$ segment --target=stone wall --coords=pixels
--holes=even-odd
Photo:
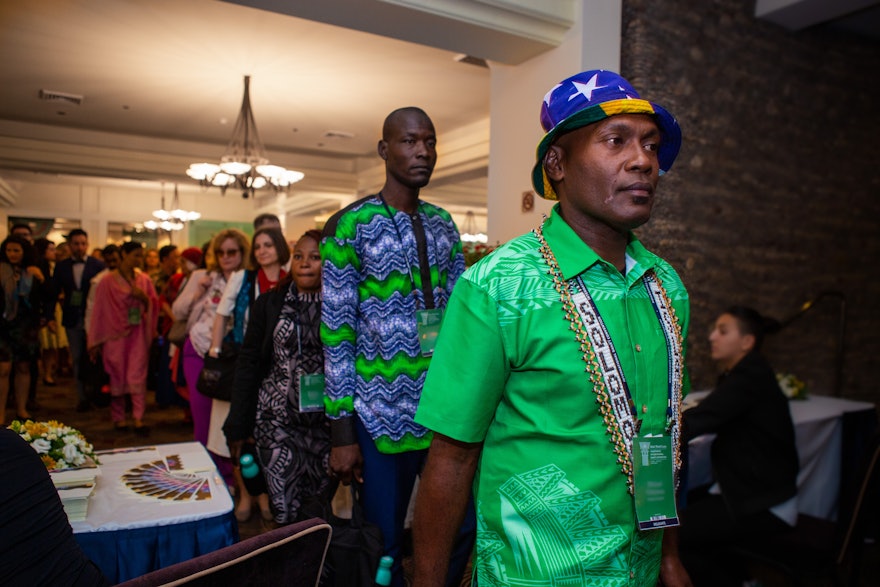
[[[685,140],[675,167],[662,181],[653,220],[638,232],[645,244],[678,268],[693,300],[688,363],[695,389],[712,387],[715,376],[706,339],[711,322],[723,308],[734,303],[750,305],[767,315],[781,320],[796,313],[803,303],[826,291],[841,292],[847,304],[843,396],[880,402],[880,277],[870,261],[880,256],[880,73],[880,44],[866,39],[813,30],[795,33],[753,18],[753,3],[740,0],[624,0],[622,72],[644,96],[663,104],[680,120]],[[769,340],[765,350],[778,371],[791,372],[805,380],[814,394],[830,394],[834,386],[834,360],[840,313],[839,298],[828,297]]]

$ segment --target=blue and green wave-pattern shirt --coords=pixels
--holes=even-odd
[[[419,200],[417,221],[407,213],[384,205],[378,194],[358,200],[334,215],[325,226],[321,247],[323,270],[323,297],[321,333],[325,356],[325,408],[330,420],[358,416],[382,453],[394,453],[427,448],[430,442],[430,432],[413,421],[430,359],[421,355],[415,312],[426,307],[418,243],[422,240],[430,271],[430,288],[434,307],[445,308],[455,282],[465,269],[459,233],[451,217],[445,210]]]

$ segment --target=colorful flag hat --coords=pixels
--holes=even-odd
[[[675,118],[667,111],[658,105],[642,99],[627,81],[616,73],[605,70],[590,70],[575,75],[556,85],[545,95],[541,110],[541,123],[546,133],[537,147],[537,162],[533,169],[532,180],[535,191],[544,199],[557,200],[557,196],[544,172],[542,161],[549,147],[560,134],[586,126],[614,115],[625,114],[648,114],[654,116],[662,136],[658,154],[660,174],[667,172],[675,161],[681,145],[681,130]]]

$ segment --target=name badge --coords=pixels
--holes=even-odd
[[[298,385],[299,389],[298,400],[298,410],[301,412],[320,412],[324,410],[324,401],[325,379],[324,374],[309,374],[301,373],[298,377]]]
[[[70,306],[74,307],[78,307],[82,305],[83,301],[83,292],[80,290],[75,290],[71,292],[70,301]]]
[[[444,310],[437,308],[416,311],[416,315],[418,332],[420,348],[423,356],[432,356],[440,330]]]
[[[677,514],[674,486],[674,469],[671,436],[637,436],[633,437],[632,446],[633,475],[636,515],[640,531],[676,526],[680,525]]]
[[[140,324],[141,320],[141,307],[128,307],[128,325],[136,325]]]

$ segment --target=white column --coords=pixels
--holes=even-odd
[[[559,47],[517,66],[508,66],[491,63],[490,128],[490,144],[488,190],[488,234],[490,243],[504,242],[536,227],[543,213],[549,212],[552,204],[536,196],[533,211],[522,212],[522,194],[531,190],[531,171],[535,161],[535,150],[544,132],[540,125],[540,109],[543,96],[558,82],[580,71],[601,68],[619,71],[622,17],[622,0],[583,0],[578,7],[578,18]]]
[[[105,246],[108,232],[107,220],[102,216],[102,197],[106,197],[101,191],[100,187],[92,185],[82,185],[80,188],[80,207],[81,215],[80,220],[82,229],[88,233],[90,250],[88,252],[90,255],[92,248]]]

